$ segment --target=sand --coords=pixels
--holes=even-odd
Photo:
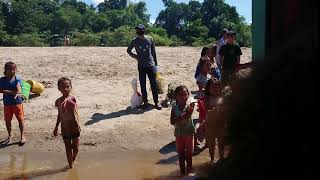
[[[51,88],[46,88],[44,93],[39,97],[31,99],[24,104],[25,110],[26,135],[28,142],[21,147],[16,144],[5,146],[1,145],[0,152],[64,152],[64,145],[61,137],[53,138],[52,133],[57,119],[57,110],[54,106],[54,102],[61,95],[56,86],[57,80],[64,76],[72,79],[73,87],[73,93],[77,96],[82,129],[80,147],[80,152],[135,151],[139,150],[156,152],[174,140],[173,132],[174,128],[169,122],[171,108],[164,108],[161,112],[151,108],[145,111],[130,108],[130,99],[132,95],[132,91],[130,83],[133,78],[137,77],[137,62],[126,54],[126,48],[84,47],[31,48],[27,47],[17,48],[0,48],[0,66],[9,61],[16,62],[18,69],[18,74],[23,80],[52,81],[55,85]],[[198,61],[201,49],[189,47],[156,47],[160,70],[167,84],[174,81],[184,84],[192,91],[198,90],[193,75]],[[251,62],[251,49],[243,48],[242,63]],[[0,120],[0,141],[6,140],[7,134],[4,121]],[[19,132],[17,120],[13,119],[13,126],[14,142],[19,141]],[[149,103],[153,103],[151,91],[148,90]],[[3,107],[0,111],[1,119],[3,116]],[[165,95],[160,95],[160,100],[164,100]],[[150,87],[148,80],[146,87]]]

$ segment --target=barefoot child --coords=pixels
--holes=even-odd
[[[199,121],[199,128],[197,128],[197,132],[195,136],[194,147],[197,151],[199,145],[198,140],[202,141],[204,138],[205,129],[203,125],[205,120],[206,115],[204,101],[205,94],[204,91],[208,80],[212,78],[211,74],[210,73],[210,66],[211,68],[210,59],[207,57],[209,56],[205,56],[200,59],[199,67],[200,65],[200,73],[197,78],[196,81],[199,88],[198,95],[198,101]]]
[[[221,87],[220,82],[216,79],[210,79],[207,84],[206,89],[206,97],[205,104],[207,112],[207,116],[206,123],[207,127],[206,130],[206,136],[207,134],[206,140],[207,146],[208,146],[211,159],[211,162],[214,162],[214,151],[216,143],[216,138],[218,141],[218,147],[219,155],[220,159],[223,159],[224,153],[224,149],[223,138],[225,134],[225,118],[223,118],[222,113],[222,106]]]
[[[19,127],[21,135],[20,137],[21,139],[20,143],[23,144],[27,141],[26,140],[24,133],[24,114],[23,101],[21,93],[21,86],[22,82],[21,79],[16,76],[17,67],[15,63],[11,62],[7,62],[5,65],[4,70],[4,75],[5,76],[0,79],[0,93],[3,93],[4,113],[4,119],[6,123],[7,133],[8,131],[8,136],[7,143],[10,143],[12,138],[11,127],[11,121],[13,117],[13,115],[15,115],[19,123]]]
[[[66,153],[70,169],[73,168],[73,164],[76,159],[77,154],[78,154],[80,134],[79,117],[77,109],[77,104],[75,96],[71,95],[72,84],[70,79],[66,78],[62,78],[58,80],[58,90],[62,93],[62,97],[58,98],[55,103],[55,105],[58,109],[58,115],[56,125],[53,133],[56,137],[58,134],[58,127],[61,121],[61,131],[66,149]]]
[[[195,103],[187,103],[189,96],[189,92],[186,86],[178,86],[175,91],[176,105],[172,106],[171,116],[170,120],[171,124],[175,126],[174,134],[176,138],[176,147],[178,154],[179,158],[179,162],[181,175],[184,175],[186,172],[185,160],[187,163],[187,173],[192,173],[192,164],[193,142],[193,137],[195,130],[193,122],[191,117],[193,112],[194,107]]]

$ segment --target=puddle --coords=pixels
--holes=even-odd
[[[88,152],[79,153],[79,156],[74,168],[70,170],[67,169],[67,161],[64,153],[37,153],[33,152],[25,153],[0,153],[0,179],[12,179],[53,180],[57,179],[62,180],[74,180],[115,179],[120,180],[124,179],[137,180],[166,179],[179,179],[179,173],[178,158],[175,152],[164,154],[158,152],[142,151],[121,151],[123,152],[107,153],[100,152],[98,153]],[[209,161],[208,152],[204,151],[199,155],[194,158],[194,166],[196,167]],[[194,179],[190,177],[186,179]]]

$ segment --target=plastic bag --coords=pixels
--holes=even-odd
[[[157,66],[156,70],[156,74],[155,72],[156,76],[156,79],[158,94],[164,94],[164,79],[161,75],[159,71],[159,69]]]
[[[175,82],[173,82],[169,84],[168,87],[167,97],[171,99],[174,99],[175,97],[174,93],[176,88],[180,85]]]
[[[130,101],[131,107],[133,109],[138,107],[142,105],[143,99],[141,94],[138,90],[137,78],[135,78],[131,81],[131,85],[133,90],[133,94]]]

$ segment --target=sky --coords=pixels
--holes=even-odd
[[[251,23],[252,21],[252,0],[225,0],[226,3],[232,6],[235,6],[237,10],[238,13],[242,16],[244,16],[247,23]],[[162,0],[131,0],[131,2],[135,2],[142,1],[146,2],[149,13],[151,15],[150,20],[152,22],[154,22],[158,15],[160,11],[164,9],[164,4],[163,6]],[[83,1],[90,5],[91,4],[96,5],[104,1],[102,0],[80,0]],[[188,3],[190,1],[188,0],[176,0],[176,2],[184,2]],[[201,2],[204,0],[198,0]]]

